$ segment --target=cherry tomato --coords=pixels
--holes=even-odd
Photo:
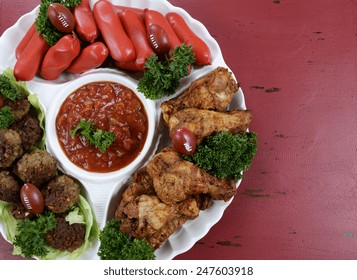
[[[160,27],[161,26],[155,24],[151,24],[148,28],[148,31],[147,29],[149,43],[156,53],[161,54],[165,54],[169,52],[171,47],[168,36],[164,29]]]
[[[171,50],[171,52],[181,45],[181,42],[169,22],[168,22],[163,14],[157,11],[153,10],[145,9],[145,21],[147,32],[149,32],[149,29],[152,24],[154,24],[158,26],[163,29],[168,38]]]
[[[23,185],[20,191],[20,197],[22,202],[24,206],[30,213],[35,214],[40,214],[43,212],[44,208],[44,199],[42,194],[37,187],[32,184],[27,183]]]
[[[75,26],[75,20],[73,15],[69,9],[65,6],[61,4],[57,3],[52,3],[48,8],[48,18],[56,29],[61,32],[64,33],[70,33],[74,30]]]
[[[172,142],[173,146],[179,153],[188,154],[192,154],[195,152],[197,144],[196,137],[194,133],[190,130],[186,128],[183,127],[178,129],[172,134]]]

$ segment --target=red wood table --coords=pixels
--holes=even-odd
[[[288,1],[282,0],[226,0],[218,2],[214,0],[199,0],[195,1],[171,0],[172,5],[183,7],[190,15],[203,23],[214,38],[218,41],[227,64],[235,74],[244,91],[247,107],[253,110],[254,117],[249,130],[257,132],[259,140],[258,152],[249,171],[245,174],[236,196],[220,220],[191,250],[176,257],[176,259],[357,259],[357,109],[357,1],[341,0],[337,2],[333,0]],[[0,35],[22,15],[32,10],[40,2],[33,0],[0,0]],[[0,259],[19,259],[11,255],[12,247],[1,239],[0,244]]]

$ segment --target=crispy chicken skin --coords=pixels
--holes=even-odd
[[[228,200],[235,194],[236,188],[233,181],[228,181],[215,178],[195,167],[189,162],[182,160],[177,153],[171,148],[166,148],[156,155],[149,165],[137,171],[133,176],[132,180],[124,192],[115,212],[115,219],[119,221],[120,225],[120,230],[134,237],[144,239],[155,249],[159,248],[179,227],[189,220],[195,219],[199,215],[199,211],[207,209],[211,204],[213,199],[219,199]],[[177,184],[166,184],[167,175],[177,181]]]
[[[193,108],[211,110],[222,111],[226,109],[239,87],[238,84],[234,79],[231,72],[227,69],[222,67],[218,67],[208,74],[192,82],[190,86],[179,96],[176,98],[163,102],[161,106],[162,114],[165,123],[168,123],[170,117],[174,112],[182,110],[186,108]]]
[[[165,203],[169,205],[173,205],[187,199],[193,195],[204,194],[208,194],[214,199],[227,201],[236,194],[236,187],[233,180],[220,179],[215,177],[188,161],[182,159],[178,153],[172,148],[168,147],[165,148],[150,161],[147,166],[147,171],[153,180],[155,190],[159,198]]]
[[[202,202],[207,202],[207,198],[198,196],[190,198],[174,205],[168,205],[162,202],[155,193],[152,180],[145,168],[138,171],[134,174],[132,182],[128,186],[124,193],[115,213],[115,217],[120,223],[120,227],[121,231],[125,232],[137,238],[144,238],[155,250],[179,227],[188,220],[193,219],[197,217],[200,209],[199,207],[209,207]]]
[[[144,168],[136,172],[128,186],[124,192],[115,212],[115,217],[119,222],[121,231],[125,232],[134,237],[144,239],[155,249],[159,248],[174,232],[188,220],[194,219],[199,216],[199,211],[207,209],[211,205],[213,200],[229,200],[236,194],[236,183],[232,180],[216,178],[192,163],[183,159],[173,147],[166,147],[154,156]],[[207,136],[222,131],[228,131],[232,133],[245,133],[252,118],[252,112],[248,110],[242,110],[226,111],[227,107],[238,89],[238,85],[230,72],[225,68],[219,67],[208,74],[196,80],[178,97],[162,103],[161,108],[164,121],[171,135],[179,127],[185,127],[194,132],[199,143]]]
[[[115,215],[116,219],[121,222],[120,226],[122,231],[130,234],[136,230],[137,224],[137,220],[139,216],[138,202],[141,195],[155,195],[155,190],[154,190],[152,181],[150,177],[145,168],[143,168],[134,173],[132,181],[128,186],[122,196],[122,198],[116,210]]]
[[[194,198],[190,198],[174,206],[171,206],[175,211],[176,214],[171,218],[166,220],[168,221],[163,226],[157,230],[153,230],[149,236],[145,237],[151,246],[156,249],[162,245],[179,227],[183,225],[186,221],[194,219],[198,216],[199,210],[198,205],[197,207],[197,202]],[[147,227],[150,228],[151,226]]]
[[[234,134],[241,133],[245,133],[252,118],[252,111],[248,110],[236,110],[225,112],[218,112],[193,108],[189,108],[173,113],[168,122],[170,137],[172,137],[173,133],[179,128],[184,127],[192,131],[196,136],[197,143],[199,143],[206,137],[212,134],[224,131]]]

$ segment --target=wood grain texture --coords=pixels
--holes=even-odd
[[[238,193],[220,221],[189,251],[174,259],[357,259],[357,145],[356,141],[357,69],[357,1],[341,0],[280,1],[268,0],[224,0],[218,6],[216,0],[187,1],[181,0],[170,0],[173,5],[182,7],[194,18],[202,22],[219,44],[226,62],[239,81],[244,92],[247,106],[254,114],[250,130],[258,133],[258,152],[249,171],[245,172],[243,181],[239,188]],[[16,1],[16,9],[9,9],[13,5],[11,0],[0,0],[0,34],[15,22],[19,16],[32,10],[40,1]],[[12,259],[11,246],[0,240],[0,259]]]

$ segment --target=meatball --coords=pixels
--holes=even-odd
[[[0,200],[2,200],[8,202],[20,202],[20,190],[21,188],[17,180],[12,175],[9,171],[0,171]]]
[[[83,244],[85,236],[85,225],[81,224],[70,224],[66,221],[64,217],[56,217],[56,228],[46,233],[46,240],[48,245],[61,251],[66,251],[72,252]]]
[[[27,114],[18,122],[13,125],[12,124],[11,130],[12,129],[18,132],[22,141],[23,150],[26,151],[30,150],[42,137],[43,135],[43,131],[41,127],[38,119],[33,117],[28,114]]]
[[[24,206],[21,202],[17,202],[19,203],[12,203],[9,208],[9,210],[15,219],[19,220],[23,220],[27,218],[31,218],[35,217],[35,214],[30,213]]]
[[[23,154],[22,143],[20,136],[17,132],[11,129],[0,129],[0,168],[6,168],[11,166],[17,158],[18,158]]]
[[[68,211],[73,205],[77,203],[79,199],[80,189],[79,185],[72,179],[66,175],[62,175],[48,183],[47,187],[44,188],[42,192],[44,199],[46,207],[50,210],[55,213],[62,213]]]
[[[57,165],[56,161],[47,151],[41,150],[36,150],[32,152],[27,154],[20,158],[15,167],[14,172],[21,180],[27,183],[31,183],[41,189],[44,185],[56,176],[57,170]]]
[[[31,105],[26,96],[23,96],[22,98],[15,100],[5,99],[4,104],[5,106],[9,106],[12,113],[16,122],[20,120],[30,111]]]

